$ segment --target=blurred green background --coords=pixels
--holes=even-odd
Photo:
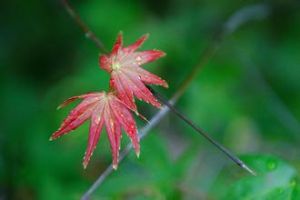
[[[123,31],[126,46],[145,33],[150,33],[150,37],[142,49],[158,48],[166,52],[167,56],[144,67],[166,79],[171,87],[167,90],[156,88],[169,98],[199,60],[200,55],[230,16],[238,10],[252,5],[264,3],[268,11],[264,19],[248,21],[224,39],[215,55],[198,75],[176,106],[223,144],[239,155],[246,163],[257,171],[258,177],[252,177],[235,165],[199,135],[172,114],[167,115],[141,142],[141,156],[139,160],[132,153],[119,165],[119,169],[110,176],[90,199],[245,199],[249,200],[272,199],[300,199],[299,179],[300,157],[300,2],[288,0],[262,1],[172,0],[98,0],[70,1],[89,26],[103,41],[109,50],[118,32]],[[108,75],[98,67],[98,50],[93,43],[85,38],[82,32],[66,12],[59,1],[48,0],[44,1],[33,0],[29,1],[1,1],[0,6],[0,95],[0,200],[13,199],[23,200],[34,199],[78,199],[112,161],[106,134],[103,134],[87,170],[83,170],[81,163],[87,143],[88,122],[67,136],[53,142],[47,141],[73,106],[57,111],[55,107],[68,97],[92,91],[99,91],[108,87]],[[145,103],[139,103],[141,112],[149,119],[158,111]],[[140,128],[146,123],[137,119]],[[124,137],[122,148],[129,140]]]

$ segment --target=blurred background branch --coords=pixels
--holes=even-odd
[[[180,98],[196,76],[200,70],[209,60],[214,54],[217,49],[226,35],[231,34],[242,25],[249,21],[254,20],[259,20],[263,19],[269,15],[270,9],[269,7],[263,4],[255,5],[248,6],[239,10],[235,13],[227,20],[219,33],[213,38],[211,43],[204,51],[201,55],[199,62],[193,69],[170,100],[170,105],[174,105],[179,98]],[[139,131],[140,139],[141,139],[148,134],[149,130],[155,126],[170,110],[167,106],[163,106],[159,112],[153,116],[149,122],[144,128]],[[112,165],[109,165],[81,198],[83,200],[88,200],[93,193],[113,171]],[[119,162],[121,162],[128,154],[132,148],[132,144],[128,144],[127,146],[120,154]],[[72,17],[76,20],[76,19],[80,17]],[[71,13],[75,13],[74,9]],[[74,15],[77,16],[77,14]]]
[[[299,58],[300,46],[300,2],[296,0],[282,1],[278,0],[249,5],[248,1],[189,0],[107,0],[71,1],[82,18],[94,32],[92,38],[85,26],[74,26],[74,21],[62,7],[62,1],[2,1],[0,8],[0,44],[0,90],[1,94],[0,115],[0,199],[25,200],[41,199],[45,200],[62,199],[66,200],[81,199],[83,190],[90,189],[91,199],[200,199],[271,199],[275,200],[300,199],[299,173],[300,169],[299,132],[300,106]],[[171,103],[189,115],[196,124],[200,124],[215,138],[238,155],[243,161],[256,170],[259,176],[251,177],[230,162],[173,115],[166,115],[170,111],[164,106],[159,112],[147,104],[137,101],[141,112],[150,119],[149,125],[137,119],[142,138],[147,134],[147,139],[141,141],[141,157],[137,160],[132,152],[128,137],[123,138],[122,166],[112,174],[110,150],[107,136],[103,133],[88,170],[83,170],[80,163],[87,143],[88,123],[55,143],[49,143],[48,138],[72,107],[67,108],[59,112],[54,112],[57,105],[67,97],[91,91],[106,90],[109,77],[98,68],[98,49],[103,43],[111,46],[119,29],[125,32],[125,43],[130,43],[145,32],[151,33],[151,37],[144,45],[145,50],[155,47],[169,53],[165,58],[144,67],[159,75],[169,82],[170,88],[166,90],[154,88],[165,96],[173,97]],[[101,42],[90,42],[99,34]],[[82,29],[87,36],[83,38]]]

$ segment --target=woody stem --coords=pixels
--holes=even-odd
[[[253,20],[257,20],[263,19],[269,15],[270,11],[269,5],[261,4],[257,4],[244,7],[240,9],[231,16],[229,18],[222,26],[219,33],[215,35],[212,41],[204,51],[199,58],[199,62],[193,69],[182,83],[179,88],[169,101],[165,101],[165,106],[151,118],[148,124],[143,127],[140,131],[139,137],[142,138],[147,135],[150,129],[157,125],[161,118],[162,118],[171,110],[179,116],[177,112],[174,111],[175,108],[169,105],[174,105],[176,102],[183,94],[191,83],[196,77],[198,73],[202,68],[214,54],[222,42],[226,35],[228,35],[232,33],[242,25],[249,21]],[[79,15],[70,5],[67,0],[62,0],[64,6],[67,11],[74,20],[83,31],[85,33],[86,37],[93,41],[100,50],[101,53],[107,53],[107,52],[103,44],[89,28],[81,19]],[[112,165],[109,165],[86,192],[81,199],[86,200],[90,199],[90,195],[96,190],[113,171]],[[130,151],[133,145],[129,144],[120,154],[119,161],[122,161]],[[244,168],[242,163],[236,160],[236,163]],[[221,147],[217,147],[222,151],[225,153]],[[194,129],[199,127],[194,127],[190,124]],[[184,116],[180,115],[183,120]],[[186,123],[188,123],[185,119]],[[211,140],[207,138],[209,141]]]
[[[85,36],[89,39],[100,49],[101,53],[106,53],[108,52],[105,48],[102,42],[91,30],[83,21],[80,16],[74,9],[67,0],[62,0],[63,5],[68,13],[74,20],[77,24],[82,30],[85,34]]]
[[[175,114],[181,119],[194,129],[194,130],[200,134],[211,143],[221,151],[230,159],[239,166],[250,173],[251,174],[255,176],[257,174],[241,160],[222,145],[220,144],[216,141],[210,136],[201,128],[199,127],[191,120],[181,112],[177,109],[163,97],[151,87],[148,87],[159,101],[163,104],[165,105]]]

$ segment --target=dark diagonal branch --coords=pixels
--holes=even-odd
[[[266,17],[269,13],[269,7],[260,3],[259,5],[253,5],[245,7],[239,10],[235,13],[225,22],[221,28],[220,32],[212,39],[212,41],[205,50],[204,50],[199,59],[199,62],[193,69],[170,100],[165,102],[168,106],[165,105],[152,117],[148,124],[143,127],[139,132],[139,137],[142,138],[147,135],[150,130],[159,123],[159,121],[171,110],[167,107],[175,104],[179,97],[181,97],[191,83],[196,77],[198,73],[209,60],[213,56],[226,35],[233,33],[234,31],[242,25],[251,20],[262,19]],[[68,12],[71,16],[81,28],[89,39],[91,39],[99,48],[102,53],[106,53],[106,51],[103,44],[88,27],[70,5],[67,0],[63,0],[63,4]],[[92,194],[104,181],[113,171],[112,165],[109,165],[106,169],[97,179],[92,185],[86,193],[82,196],[82,200],[88,200]],[[132,148],[132,144],[128,144],[127,146],[120,154],[119,162],[121,162],[128,154]],[[245,164],[241,162],[239,165],[245,168]],[[175,114],[176,112],[172,109]],[[220,149],[225,153],[224,150]]]
[[[82,20],[80,16],[73,8],[69,3],[68,0],[62,0],[62,2],[69,15],[72,17],[77,24],[82,30],[85,34],[85,36],[89,39],[100,49],[101,53],[107,53],[107,51],[104,46],[103,43],[91,30]]]
[[[181,119],[194,129],[197,132],[205,138],[212,144],[216,147],[222,152],[230,159],[239,166],[243,169],[247,171],[251,174],[255,176],[256,176],[256,173],[241,160],[235,155],[222,145],[220,144],[216,141],[210,136],[201,128],[197,126],[197,125],[181,112],[177,109],[171,104],[163,97],[153,89],[150,87],[148,87],[160,102],[165,105],[174,113]]]

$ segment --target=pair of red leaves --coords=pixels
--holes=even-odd
[[[59,129],[51,136],[50,140],[55,139],[77,128],[84,122],[90,118],[90,126],[87,150],[84,157],[83,164],[84,168],[86,168],[100,137],[103,126],[105,125],[111,148],[113,159],[113,168],[117,168],[121,137],[122,133],[121,129],[123,129],[131,140],[138,157],[140,152],[139,138],[135,121],[130,111],[137,113],[137,108],[133,98],[136,97],[159,108],[160,104],[144,84],[153,84],[168,87],[167,83],[159,77],[141,68],[141,65],[156,60],[166,54],[158,50],[136,51],[143,43],[147,39],[148,35],[144,35],[133,44],[127,47],[123,47],[123,41],[122,34],[119,34],[110,55],[101,55],[99,58],[100,67],[105,70],[110,74],[110,92],[106,92],[90,93],[78,96],[72,97],[66,100],[59,108],[63,107],[72,102],[78,99],[83,99],[81,103],[74,108],[63,122]]]

